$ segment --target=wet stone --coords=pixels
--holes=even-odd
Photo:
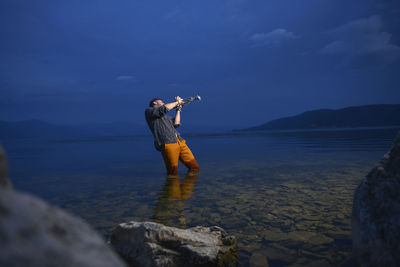
[[[263,238],[268,241],[280,241],[289,239],[287,234],[283,232],[279,232],[267,230],[265,231],[263,231]]]
[[[272,246],[268,246],[267,248],[261,250],[260,253],[264,255],[269,259],[272,260],[276,260],[289,263],[292,262],[294,262],[296,259],[296,255],[295,251],[285,248],[281,247],[282,248],[277,248]]]
[[[333,239],[322,234],[316,234],[316,235],[312,237],[307,241],[310,243],[314,245],[329,244],[334,242],[334,239]]]
[[[302,231],[293,231],[288,233],[288,239],[289,239],[293,241],[300,241],[305,242],[311,239],[315,234],[314,232]]]
[[[250,265],[256,267],[267,267],[269,266],[267,258],[263,255],[259,253],[256,252],[252,254],[250,258]]]

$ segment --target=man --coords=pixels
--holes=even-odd
[[[189,171],[199,171],[199,166],[187,144],[185,140],[181,138],[180,134],[175,129],[180,126],[180,117],[183,101],[183,99],[178,96],[175,98],[175,102],[165,104],[161,99],[155,98],[150,101],[149,106],[145,111],[146,120],[151,131],[153,133],[155,148],[161,152],[165,163],[168,175],[177,175],[178,163],[179,160],[185,164]],[[173,119],[166,115],[170,110],[176,108],[176,117]]]

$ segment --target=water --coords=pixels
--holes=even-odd
[[[83,218],[107,238],[117,223],[132,220],[142,221],[151,220],[161,222],[168,225],[186,228],[198,225],[210,226],[218,225],[237,237],[239,244],[239,259],[242,266],[263,266],[268,259],[269,266],[313,265],[318,266],[351,266],[351,212],[353,193],[359,182],[389,149],[399,129],[375,129],[271,133],[195,135],[184,136],[202,168],[199,176],[188,176],[184,166],[179,167],[179,179],[166,177],[161,155],[153,147],[151,136],[133,136],[59,140],[22,139],[4,141],[3,145],[8,154],[11,179],[16,189],[34,194]]]

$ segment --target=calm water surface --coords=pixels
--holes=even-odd
[[[238,238],[239,246],[239,260],[242,266],[265,266],[268,260],[269,266],[351,266],[351,212],[353,193],[359,182],[389,149],[399,129],[364,129],[355,130],[238,134],[190,135],[184,136],[200,164],[201,170],[199,175],[186,175],[185,166],[180,166],[178,178],[166,178],[161,155],[154,150],[151,136],[133,136],[94,138],[67,140],[40,140],[36,139],[4,140],[3,144],[8,154],[12,182],[17,189],[35,194],[85,219],[107,238],[117,223],[131,220],[144,221],[149,220],[184,228],[200,225],[208,226],[219,225]]]

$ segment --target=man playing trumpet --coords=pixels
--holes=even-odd
[[[180,126],[180,118],[182,106],[185,104],[183,99],[177,95],[174,102],[165,104],[161,99],[155,98],[150,101],[149,106],[145,111],[146,120],[151,131],[154,137],[155,148],[161,152],[165,163],[168,175],[177,175],[178,163],[179,159],[190,171],[199,171],[199,166],[191,151],[187,145],[185,140],[181,138],[180,134],[175,129]],[[170,110],[176,108],[176,115],[174,119],[166,115]]]

